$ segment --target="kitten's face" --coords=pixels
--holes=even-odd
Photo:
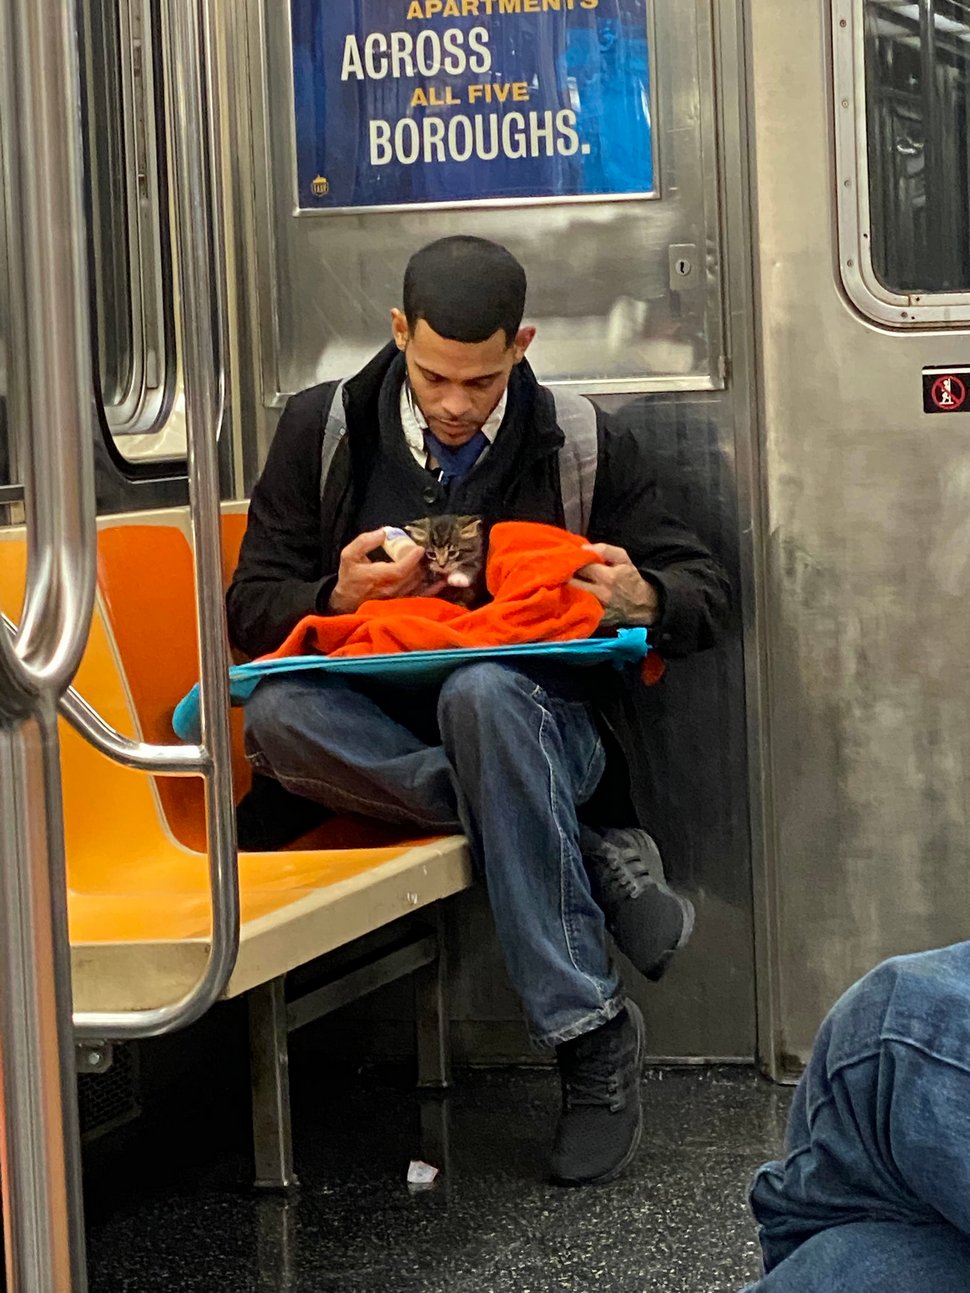
[[[408,534],[418,543],[425,547],[431,571],[435,576],[445,576],[461,567],[480,562],[482,554],[482,518],[467,516],[440,516],[432,518],[425,518],[405,527]]]

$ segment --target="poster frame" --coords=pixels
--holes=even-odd
[[[645,0],[650,85],[651,149],[654,182],[651,190],[626,193],[613,193],[472,198],[454,200],[323,207],[306,207],[301,205],[299,187],[300,177],[297,132],[295,72],[292,15],[292,0],[285,0],[287,36],[287,88],[289,103],[291,193],[292,215],[299,219],[336,216],[353,216],[410,212],[540,207],[592,203],[660,201],[663,196],[663,180],[658,145],[658,98],[655,0]]]

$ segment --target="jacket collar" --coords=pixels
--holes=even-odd
[[[366,366],[345,384],[345,403],[348,433],[359,442],[361,438],[368,439],[376,449],[378,435],[381,390],[388,375],[400,358],[400,351],[391,340]],[[566,439],[556,424],[554,399],[548,389],[540,385],[529,362],[525,360],[513,369],[508,388],[509,405],[525,412],[531,410],[534,452],[530,457],[541,458],[561,448]]]

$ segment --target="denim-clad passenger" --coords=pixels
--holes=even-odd
[[[247,751],[254,768],[306,800],[434,832],[465,832],[484,877],[507,966],[538,1044],[555,1047],[565,1097],[551,1164],[556,1181],[579,1184],[610,1179],[631,1161],[642,1133],[638,1078],[643,1042],[643,1018],[624,992],[607,947],[605,927],[642,973],[657,978],[692,928],[693,908],[666,885],[656,847],[642,828],[650,824],[637,722],[639,679],[608,669],[601,675],[484,664],[460,668],[433,694],[305,675],[263,681],[246,710]],[[331,405],[336,383],[311,388],[289,400],[252,500],[247,533],[227,603],[234,644],[253,656],[274,650],[308,613],[349,613],[366,601],[423,592],[426,559],[420,548],[393,565],[368,559],[385,538],[382,528],[447,514],[482,517],[485,530],[505,519],[563,525],[568,464],[554,396],[539,384],[525,359],[535,329],[522,326],[526,289],[524,269],[504,248],[478,238],[456,237],[436,242],[413,256],[405,276],[403,309],[391,311],[393,339],[342,391],[346,435],[334,435]],[[711,645],[728,600],[724,575],[700,541],[661,509],[651,468],[635,437],[597,414],[595,480],[587,537],[606,562],[584,567],[576,580],[599,599],[610,625],[648,626],[662,656],[681,657]]]
[[[795,1098],[787,1135],[788,1158],[760,1169],[750,1200],[760,1228],[767,1275],[746,1293],[965,1293],[970,1287],[970,942],[888,961],[860,981],[839,1001],[823,1025]]]

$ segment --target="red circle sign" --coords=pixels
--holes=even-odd
[[[942,411],[958,411],[962,409],[967,400],[967,387],[962,379],[954,375],[945,375],[937,378],[931,389],[931,399],[936,408]]]

